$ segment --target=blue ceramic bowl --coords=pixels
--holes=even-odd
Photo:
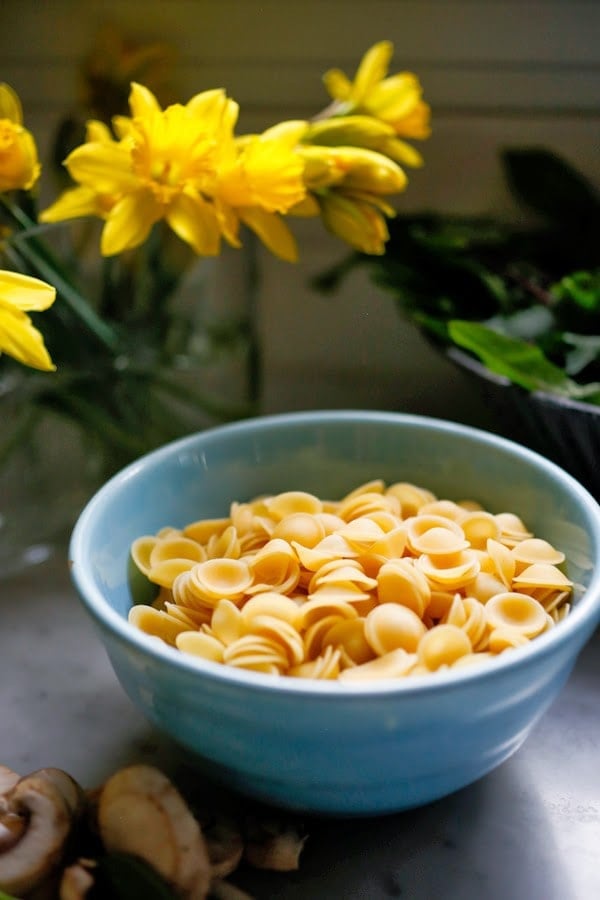
[[[74,584],[98,629],[117,676],[132,701],[150,721],[196,754],[199,766],[239,791],[286,808],[331,814],[376,814],[423,805],[479,779],[516,751],[567,680],[579,652],[600,620],[600,508],[589,494],[565,472],[537,454],[497,436],[448,422],[410,415],[355,411],[322,411],[257,418],[195,434],[150,453],[115,476],[90,500],[74,529],[70,551]],[[506,653],[486,666],[360,687],[247,672],[190,658],[129,626],[126,618],[136,589],[130,578],[129,548],[133,539],[167,525],[180,526],[198,518],[226,516],[230,502],[265,493],[299,488],[332,499],[373,478],[418,483],[447,499],[477,498],[490,511],[514,511],[537,533],[566,551],[570,577],[582,587],[569,617],[525,647]]]

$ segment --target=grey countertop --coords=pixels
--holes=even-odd
[[[443,800],[417,810],[374,819],[311,820],[304,823],[309,835],[298,871],[288,875],[240,869],[232,880],[258,898],[289,900],[375,900],[398,897],[413,900],[594,900],[600,896],[600,715],[600,631],[582,653],[566,687],[523,746],[510,760],[475,784]],[[86,787],[94,787],[121,765],[139,760],[157,764],[183,788],[194,767],[189,755],[141,719],[119,685],[92,626],[70,583],[64,549],[58,549],[48,561],[0,582],[0,762],[23,774],[36,768],[51,765],[66,769]]]

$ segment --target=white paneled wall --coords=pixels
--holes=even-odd
[[[44,148],[57,122],[76,101],[76,68],[101,23],[111,20],[134,38],[171,41],[178,55],[172,79],[181,100],[206,87],[224,86],[241,105],[240,130],[260,129],[280,119],[311,115],[327,102],[320,74],[334,64],[351,73],[364,50],[374,41],[389,37],[395,44],[394,70],[409,69],[418,73],[433,109],[433,137],[420,146],[427,165],[413,175],[400,204],[404,210],[428,208],[469,212],[510,213],[510,202],[503,187],[497,153],[504,146],[543,145],[564,155],[600,183],[600,4],[594,0],[285,0],[53,0],[1,0],[0,5],[0,79],[11,83],[23,98],[28,124]],[[265,409],[337,405],[401,407],[443,414],[457,376],[398,318],[390,302],[360,277],[354,275],[337,296],[324,298],[311,291],[308,278],[344,254],[344,248],[312,221],[297,229],[302,251],[302,263],[292,267],[261,253],[260,327],[265,344]]]

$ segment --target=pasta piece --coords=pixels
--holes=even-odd
[[[365,619],[360,618],[356,619],[347,619],[339,620],[328,628],[323,635],[322,642],[323,647],[330,645],[339,648],[345,658],[355,665],[360,665],[374,658],[375,654],[365,635]]]
[[[252,585],[253,578],[248,563],[240,559],[218,558],[196,564],[190,572],[190,582],[197,595],[206,604],[214,606],[221,598],[227,598],[233,601],[242,599],[246,590]]]
[[[451,666],[460,658],[471,653],[472,649],[471,643],[465,631],[455,625],[447,624],[439,624],[429,630],[422,636],[417,649],[418,660],[430,671],[437,671],[444,665]]]
[[[128,621],[145,633],[159,638],[169,645],[174,646],[178,635],[187,629],[187,624],[171,616],[165,612],[146,605],[135,605],[129,610]]]
[[[133,541],[130,551],[133,561],[137,567],[143,574],[147,576],[151,568],[150,559],[151,553],[157,542],[157,538],[153,536],[141,536]]]
[[[414,564],[413,559],[400,559],[387,562],[380,567],[377,577],[377,593],[380,604],[395,603],[403,605],[415,612],[421,618],[429,604],[431,596],[431,587],[426,577]]]
[[[214,662],[222,663],[224,660],[224,645],[215,637],[204,632],[184,631],[179,634],[176,639],[176,645],[178,649],[185,653],[205,659]]]
[[[272,538],[263,548],[258,551],[249,563],[249,568],[254,582],[246,588],[246,593],[255,593],[267,591],[275,591],[281,593],[291,592],[298,584],[300,572],[300,565],[294,549],[284,540],[280,538]]]
[[[147,573],[147,577],[153,583],[171,589],[177,577],[182,573],[191,571],[196,564],[194,561],[188,558],[169,558],[161,561],[152,566]]]
[[[530,532],[519,516],[508,511],[493,515],[475,501],[443,499],[415,484],[374,479],[355,488],[339,501],[325,500],[305,491],[293,490],[231,504],[228,517],[194,521],[181,530],[170,526],[131,542],[131,557],[138,570],[160,588],[152,605],[132,609],[129,618],[133,626],[185,653],[223,664],[267,674],[358,682],[391,677],[414,677],[473,665],[528,642],[558,624],[568,613],[575,587],[561,568],[566,559],[561,550]]]
[[[324,680],[336,680],[340,675],[340,650],[329,645],[325,649],[323,653],[315,659],[291,668],[287,673],[294,677],[310,678]]]
[[[243,604],[240,614],[247,627],[251,627],[252,618],[259,615],[266,615],[278,618],[298,629],[299,619],[299,606],[293,599],[275,592],[265,592],[254,595]]]
[[[378,606],[367,615],[365,622],[365,637],[369,645],[380,657],[393,650],[402,649],[408,652],[414,652],[423,636],[427,631],[426,627],[418,615],[408,608],[395,603],[387,603]]]
[[[396,482],[388,487],[386,491],[386,495],[393,496],[398,500],[400,508],[400,514],[403,519],[416,515],[422,506],[437,499],[431,491],[407,482]]]
[[[304,512],[297,512],[287,516],[278,523],[273,530],[272,537],[282,539],[291,545],[294,541],[304,547],[313,548],[327,535],[325,523],[319,516]]]
[[[414,667],[417,661],[417,654],[409,653],[402,649],[396,649],[374,659],[340,672],[339,679],[342,683],[357,684],[363,682],[367,683],[376,680],[401,678],[409,673]]]
[[[178,535],[176,536],[171,536],[156,540],[150,552],[149,558],[150,568],[154,568],[159,563],[173,559],[188,559],[195,562],[205,561],[206,557],[206,552],[202,546],[195,541],[183,536]]]
[[[301,491],[288,491],[266,499],[265,502],[265,507],[269,515],[277,522],[281,521],[289,515],[301,512],[308,513],[314,515],[322,511],[323,507],[322,501],[317,497],[309,493]]]
[[[489,626],[494,629],[508,626],[528,638],[534,637],[544,629],[546,622],[546,611],[540,603],[528,595],[516,592],[506,592],[497,595],[489,600],[485,607],[485,614]]]
[[[247,632],[247,624],[237,606],[228,599],[221,599],[215,607],[210,620],[211,633],[224,645],[228,646]]]

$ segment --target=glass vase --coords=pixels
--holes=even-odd
[[[79,512],[97,488],[112,474],[141,455],[183,435],[256,413],[260,394],[260,361],[255,314],[255,259],[253,246],[225,254],[214,260],[199,260],[187,269],[161,313],[160,329],[156,327],[156,315],[141,316],[123,326],[124,338],[117,354],[82,354],[79,364],[58,365],[56,373],[33,372],[2,357],[0,373],[0,411],[4,425],[0,443],[0,578],[43,560],[66,543]]]

